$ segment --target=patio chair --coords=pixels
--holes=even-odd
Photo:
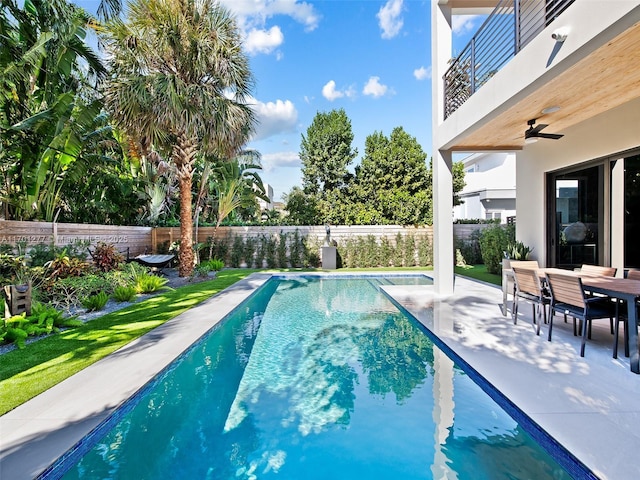
[[[608,267],[595,265],[583,264],[580,269],[580,273],[585,274],[599,276],[603,276],[614,277],[617,272],[617,268],[613,267]]]
[[[538,262],[535,260],[528,261],[530,260],[521,261],[523,260],[509,260],[509,265],[508,269],[513,273],[513,267],[520,268],[540,269]],[[512,287],[513,304],[512,305],[512,318],[514,315],[513,311],[515,307],[516,297],[516,289],[515,278],[512,274],[508,277],[513,284]],[[509,284],[506,285],[509,286]]]
[[[617,311],[618,304],[613,302],[607,297],[587,297],[580,276],[554,273],[547,272],[547,278],[552,298],[550,307],[551,311],[571,315],[574,319],[574,333],[576,319],[581,320],[581,343],[580,356],[584,358],[584,353],[587,336],[588,324],[594,319],[618,317]],[[553,313],[549,317],[549,328],[548,341],[552,341]]]
[[[547,324],[547,307],[551,302],[551,298],[541,286],[541,283],[535,269],[514,267],[513,270],[515,279],[516,293],[514,296],[514,306],[513,310],[514,324],[516,324],[517,320],[519,301],[521,299],[531,302],[533,315],[532,320],[534,325],[537,325],[536,334],[540,335],[540,317],[543,313],[544,323]],[[536,305],[538,309],[536,322]]]
[[[621,313],[618,318],[615,324],[613,350],[613,358],[617,358],[619,334],[619,327],[620,323],[624,323],[624,349],[625,357],[629,357],[628,321],[626,313]],[[640,281],[640,270],[629,270],[626,276],[627,279]],[[626,312],[625,303],[627,302],[620,302],[621,312]]]

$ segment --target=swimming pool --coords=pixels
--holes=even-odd
[[[378,289],[384,283],[424,282],[425,277],[384,279],[370,278],[277,278],[270,281],[159,378],[101,428],[110,430],[93,445],[83,444],[88,451],[64,478],[159,478],[169,475],[174,478],[287,478],[407,478],[569,478],[568,474],[508,415],[435,345],[417,323],[400,312]]]

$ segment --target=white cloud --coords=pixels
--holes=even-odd
[[[355,96],[356,92],[353,87],[349,87],[344,90],[336,90],[336,84],[334,80],[330,80],[328,83],[323,86],[322,90],[322,94],[327,100],[332,101],[344,97],[351,98]]]
[[[432,67],[430,66],[426,69],[423,65],[419,68],[414,70],[413,74],[416,79],[419,80],[424,80],[428,78],[431,78],[432,72]]]
[[[379,21],[379,25],[382,30],[382,38],[390,39],[396,36],[400,31],[403,25],[403,19],[401,16],[403,4],[403,0],[388,0],[386,4],[380,9],[377,15],[376,15]]]
[[[246,51],[250,54],[263,53],[268,54],[281,45],[284,40],[284,36],[278,26],[272,26],[269,30],[255,29],[250,30],[246,35],[246,38],[244,44]]]
[[[380,78],[376,76],[371,76],[365,85],[363,90],[363,94],[373,96],[374,98],[378,98],[386,94],[389,90],[387,86],[382,84],[379,82]]]
[[[454,34],[458,35],[471,32],[475,27],[475,21],[480,17],[477,15],[456,15],[452,17],[452,30]]]
[[[264,171],[268,172],[280,167],[289,168],[297,168],[301,167],[301,162],[298,153],[293,151],[284,151],[282,152],[267,153],[262,155],[261,160]]]
[[[298,22],[304,25],[307,31],[313,31],[318,25],[321,17],[317,12],[312,4],[295,0],[220,0],[220,3],[225,5],[232,12],[237,16],[240,24],[249,28],[258,26],[263,27],[266,21],[270,18],[279,15],[289,16]]]
[[[298,117],[298,113],[293,103],[289,100],[284,101],[279,99],[274,102],[268,102],[264,103],[254,99],[251,103],[257,117],[258,123],[254,136],[253,141],[264,139],[277,134],[291,132],[295,131]]]

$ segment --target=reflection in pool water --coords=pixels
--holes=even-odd
[[[431,479],[569,478],[567,474],[492,400],[439,349],[413,320],[406,317],[379,292],[378,285],[387,281],[371,279],[303,278],[272,280],[203,341],[199,343],[178,363],[68,472],[65,478],[167,478],[254,479]]]

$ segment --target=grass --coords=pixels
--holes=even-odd
[[[473,266],[455,267],[455,273],[457,274],[500,286],[502,285],[502,279],[500,275],[494,274],[487,272],[486,265],[475,265]]]
[[[256,270],[244,269],[219,271],[215,279],[186,286],[155,296],[147,300],[95,319],[79,327],[43,339],[33,343],[21,350],[15,350],[0,356],[0,416],[111,353],[213,295],[244,278]]]

